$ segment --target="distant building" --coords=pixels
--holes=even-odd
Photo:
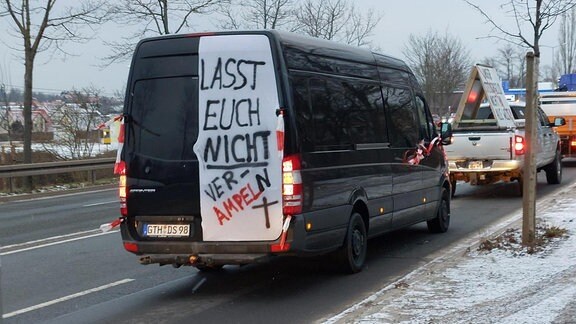
[[[10,133],[12,140],[22,140],[23,135],[24,119],[23,109],[22,105],[11,103],[9,105],[0,106],[0,141],[9,141],[8,134]],[[53,127],[52,126],[52,121],[46,107],[39,106],[35,103],[32,110],[32,131],[33,137],[37,140],[48,140],[52,138]]]
[[[508,84],[507,80],[502,82],[503,89],[507,99],[510,101],[525,101],[526,97],[526,88],[508,88]],[[548,92],[552,92],[557,88],[553,82],[538,82],[538,93]]]

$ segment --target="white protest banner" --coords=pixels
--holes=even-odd
[[[276,78],[269,39],[264,35],[222,35],[201,37],[199,45],[199,137],[193,148],[199,160],[201,210],[203,237],[205,241],[242,241],[275,240],[280,236],[282,229],[282,185],[281,158],[278,154],[276,136],[277,120],[276,111],[279,107]]]
[[[515,120],[510,107],[503,90],[501,81],[495,69],[487,66],[477,65],[478,73],[486,96],[498,125],[502,127],[515,127]]]

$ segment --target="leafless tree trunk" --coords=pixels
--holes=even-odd
[[[470,71],[472,65],[469,52],[464,46],[460,40],[447,34],[441,35],[430,31],[425,36],[419,37],[414,35],[410,35],[408,43],[403,50],[406,60],[412,69],[423,88],[427,99],[432,111],[441,115],[446,114],[452,93],[464,84]]]
[[[109,65],[117,61],[122,61],[128,59],[132,53],[137,42],[144,37],[170,34],[186,31],[194,26],[190,23],[192,15],[199,15],[208,14],[225,6],[229,5],[231,0],[118,0],[111,2],[112,4],[109,8],[111,15],[118,24],[124,26],[138,26],[139,28],[137,32],[126,37],[124,37],[122,41],[106,43],[112,48],[112,54],[104,58],[105,65]]]
[[[537,102],[540,48],[539,42],[544,32],[552,26],[558,18],[576,6],[576,0],[508,0],[501,8],[510,14],[515,21],[515,30],[510,30],[494,20],[479,6],[468,0],[464,0],[471,6],[477,10],[495,30],[498,34],[486,36],[500,39],[530,48],[533,52],[527,54],[531,65],[526,68],[534,74],[527,75],[526,92],[531,95],[527,97],[526,118],[526,137],[527,147],[525,157],[525,166],[523,172],[523,220],[522,243],[527,246],[534,244],[536,231],[535,226],[535,216],[536,208],[535,204],[536,184],[536,152],[532,145],[536,140]],[[526,30],[531,30],[527,35]]]
[[[79,32],[82,26],[99,24],[102,20],[105,14],[101,11],[103,2],[99,1],[76,1],[74,7],[62,8],[56,6],[57,0],[34,1],[28,0],[19,1],[11,0],[2,0],[0,8],[0,16],[7,16],[11,18],[14,28],[23,42],[22,50],[25,68],[24,79],[24,105],[23,109],[24,119],[24,163],[32,163],[31,145],[32,141],[32,96],[34,63],[38,52],[51,48],[65,53],[62,47],[62,43],[70,40],[80,42],[88,39]],[[26,177],[25,189],[32,189],[32,177]]]
[[[220,27],[224,29],[286,29],[290,30],[294,22],[293,20],[295,0],[233,0],[231,4],[224,9],[225,20]]]

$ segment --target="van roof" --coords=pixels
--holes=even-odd
[[[283,46],[287,47],[296,48],[301,51],[320,56],[339,58],[344,58],[348,60],[370,64],[378,64],[404,71],[412,72],[405,62],[397,58],[391,56],[373,52],[366,48],[358,47],[337,42],[313,37],[285,31],[273,30],[244,30],[242,31],[229,31],[207,32],[184,34],[176,34],[157,36],[144,39],[140,41],[140,43],[158,39],[178,38],[211,35],[235,35],[258,34],[264,34],[269,35],[278,40]]]

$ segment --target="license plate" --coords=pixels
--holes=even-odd
[[[483,167],[483,162],[481,161],[470,161],[468,165],[468,168],[471,169],[482,169]]]
[[[170,224],[145,224],[143,231],[144,236],[151,237],[188,237],[190,234],[190,224],[176,224],[178,225]]]

